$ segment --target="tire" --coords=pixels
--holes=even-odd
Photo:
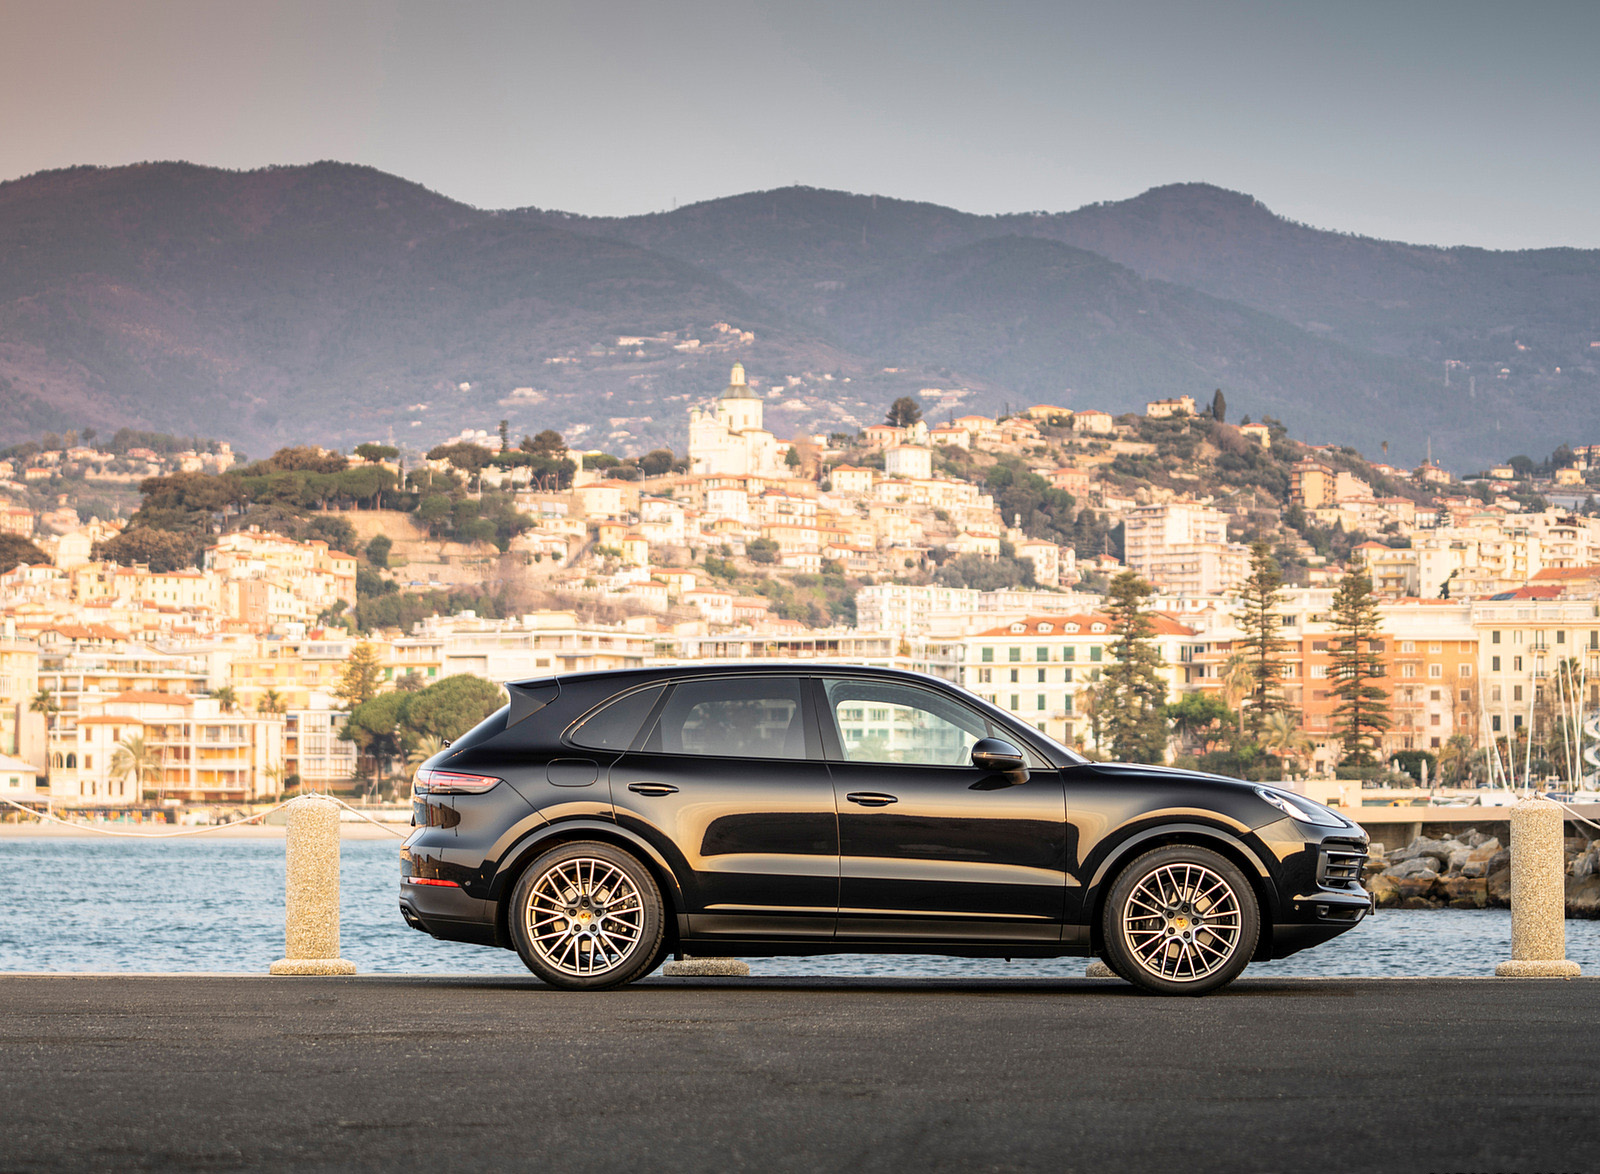
[[[1238,866],[1214,851],[1190,845],[1172,845],[1147,852],[1126,866],[1113,882],[1103,910],[1101,926],[1106,962],[1115,972],[1146,991],[1166,995],[1201,995],[1217,989],[1236,979],[1253,957],[1260,931],[1260,910],[1253,887]]]
[[[589,841],[563,844],[539,856],[523,873],[513,890],[508,920],[516,950],[528,969],[548,985],[570,990],[595,990],[619,986],[646,975],[657,963],[663,937],[664,911],[659,889],[650,871],[636,857],[606,843]]]

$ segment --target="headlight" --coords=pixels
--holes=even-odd
[[[1259,787],[1254,790],[1259,797],[1292,819],[1312,826],[1335,827],[1348,827],[1348,821],[1327,807],[1293,794]]]

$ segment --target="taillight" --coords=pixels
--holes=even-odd
[[[498,777],[427,769],[417,770],[413,782],[414,794],[479,794],[487,791],[503,780]]]

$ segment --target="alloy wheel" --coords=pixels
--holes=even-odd
[[[1175,983],[1202,982],[1227,966],[1236,956],[1244,929],[1244,915],[1238,895],[1228,880],[1203,864],[1177,860],[1152,869],[1135,884],[1122,905],[1119,927],[1128,955],[1142,969],[1154,977]]]
[[[581,856],[558,861],[547,868],[534,883],[524,907],[526,939],[541,961],[554,971],[577,978],[599,977],[615,970],[629,960],[644,934],[645,907],[639,890],[625,872],[614,863],[597,857]]]

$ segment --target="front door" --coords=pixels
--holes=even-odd
[[[819,708],[839,819],[841,862],[839,938],[1060,941],[1065,892],[1064,793],[1059,771],[1042,766],[1024,776],[989,773],[971,765],[971,748],[980,737],[1008,737],[978,712],[941,693],[914,684],[839,677],[818,681]]]
[[[683,882],[690,931],[694,936],[761,937],[832,937],[838,900],[839,849],[833,786],[807,715],[801,678],[772,675],[693,678],[675,683],[641,748],[624,754],[609,771],[612,799],[619,824],[647,838],[666,856]]]

